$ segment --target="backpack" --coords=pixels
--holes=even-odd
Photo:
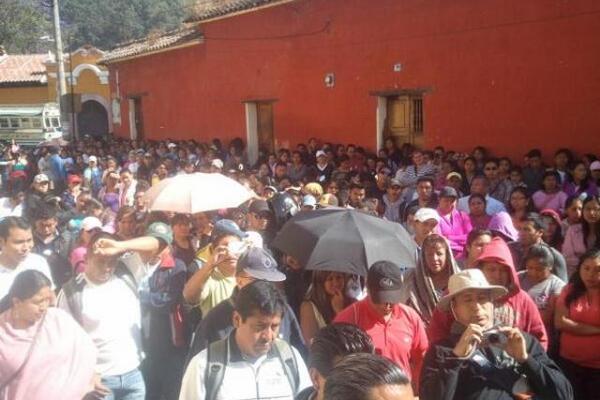
[[[205,400],[216,400],[216,396],[224,378],[226,365],[229,358],[229,354],[228,337],[210,344],[207,349],[207,361],[204,378],[206,390],[206,396]],[[295,356],[291,347],[288,343],[280,339],[275,339],[273,343],[276,353],[283,367],[285,374],[292,389],[292,394],[294,397],[299,386],[299,379],[298,368]]]
[[[62,287],[62,291],[66,299],[72,316],[79,324],[83,326],[82,311],[82,292],[87,283],[83,273],[76,276],[70,280]],[[138,297],[138,293],[137,284],[134,277],[124,264],[123,265],[120,261],[115,270],[114,275],[123,281],[132,292]]]

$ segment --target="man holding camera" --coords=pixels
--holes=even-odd
[[[549,358],[536,338],[514,327],[494,326],[494,301],[507,294],[507,289],[502,286],[490,285],[481,270],[469,269],[450,276],[447,295],[441,299],[438,305],[442,310],[451,312],[454,319],[450,335],[431,346],[426,355],[421,375],[420,398],[424,400],[479,399],[558,399],[573,399],[573,393],[569,382],[554,362]]]

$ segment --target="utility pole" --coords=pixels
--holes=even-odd
[[[64,124],[67,120],[67,116],[65,112],[65,103],[64,99],[67,93],[65,76],[64,63],[63,48],[61,34],[58,0],[52,0],[53,12],[53,19],[55,36],[56,54],[57,69],[58,91],[58,102],[61,115],[61,120]],[[71,133],[72,128],[70,128],[68,133]]]

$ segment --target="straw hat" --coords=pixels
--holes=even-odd
[[[448,287],[448,294],[439,300],[438,306],[444,310],[448,310],[451,300],[456,296],[464,291],[473,289],[480,290],[486,290],[490,292],[493,301],[507,294],[508,293],[507,289],[502,286],[490,285],[486,279],[482,271],[478,269],[466,269],[450,276]]]

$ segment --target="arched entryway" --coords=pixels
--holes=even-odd
[[[104,106],[96,100],[87,100],[81,104],[81,110],[77,115],[77,124],[79,136],[82,137],[85,135],[96,137],[107,135],[109,130],[108,127],[108,115]]]

